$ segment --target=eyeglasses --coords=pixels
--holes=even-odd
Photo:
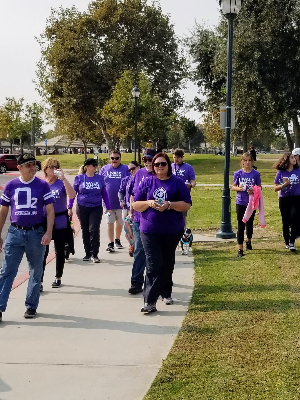
[[[130,172],[134,171],[137,167],[136,166],[131,168],[130,167],[129,172]]]
[[[144,163],[149,162],[151,163],[151,159],[146,157],[142,158],[142,160]]]
[[[111,160],[119,160],[121,158],[119,157],[111,157]]]
[[[157,162],[152,165],[155,167],[161,167],[159,166],[163,167],[167,166],[167,162]]]

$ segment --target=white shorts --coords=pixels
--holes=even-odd
[[[117,222],[119,225],[123,225],[122,210],[123,209],[112,209],[114,210],[110,210],[110,216],[109,216],[105,214],[106,218],[106,222],[109,223],[113,223],[117,221]]]

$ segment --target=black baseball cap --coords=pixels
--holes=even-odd
[[[98,163],[97,159],[91,158],[89,158],[85,160],[84,165],[84,166],[91,165],[98,165]]]
[[[36,162],[36,159],[34,155],[30,153],[25,153],[18,156],[17,160],[17,164],[20,165],[31,162]]]
[[[143,156],[143,158],[147,158],[152,159],[156,154],[157,153],[155,149],[151,148],[147,148],[144,153]]]

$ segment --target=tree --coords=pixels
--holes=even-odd
[[[197,125],[194,123],[196,122],[185,117],[181,117],[180,121],[180,125],[184,135],[184,137],[186,140],[188,144],[189,152],[191,155],[191,143],[198,131]]]
[[[185,71],[184,59],[180,54],[174,32],[168,16],[163,15],[161,9],[157,4],[147,5],[146,0],[98,0],[91,3],[87,12],[81,14],[74,8],[53,10],[44,32],[39,39],[42,54],[37,73],[40,86],[40,94],[51,104],[55,117],[73,125],[69,117],[74,114],[83,131],[90,131],[92,136],[102,140],[103,134],[108,140],[106,120],[102,116],[102,109],[109,99],[118,80],[126,69],[132,71],[137,79],[139,73],[143,72],[150,79],[152,94],[159,94],[164,106],[164,114],[169,115],[181,102],[178,90]]]
[[[224,143],[224,132],[225,131],[220,128],[220,123],[219,114],[217,111],[213,111],[215,112],[210,113],[205,116],[203,125],[202,126],[206,142],[209,142],[211,146],[220,148],[223,143]]]

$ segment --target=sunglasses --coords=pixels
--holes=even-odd
[[[121,158],[119,157],[111,157],[111,160],[119,160]]]
[[[151,159],[146,157],[142,158],[142,160],[144,163],[149,162],[151,163]]]
[[[161,167],[159,166],[163,167],[167,166],[167,162],[156,162],[152,165],[155,167]]]
[[[134,170],[138,167],[133,167],[129,169],[129,172],[135,171]]]
[[[53,169],[59,169],[59,167],[57,166],[49,166],[46,168]]]

